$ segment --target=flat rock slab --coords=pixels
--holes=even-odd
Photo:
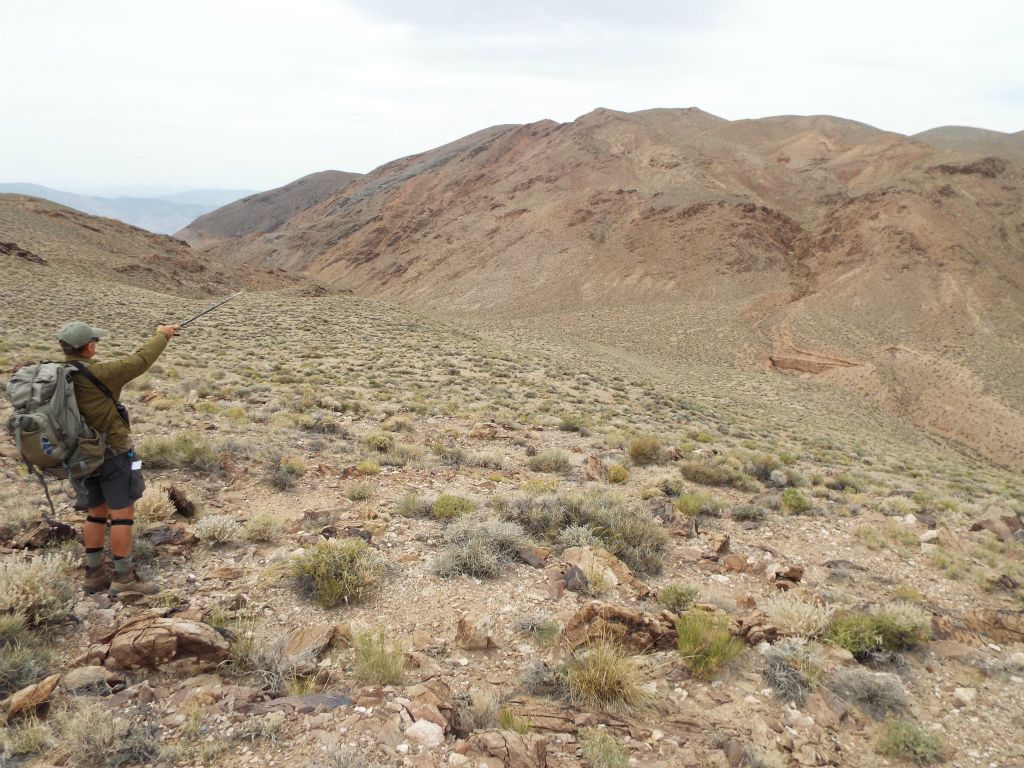
[[[60,674],[54,674],[35,684],[26,687],[16,692],[0,703],[0,710],[4,711],[8,719],[33,713],[48,701],[60,678]]]
[[[236,708],[236,712],[248,715],[259,716],[272,712],[279,712],[301,714],[311,714],[315,712],[332,710],[351,705],[352,701],[346,693],[321,693],[298,696],[291,696],[243,705]]]
[[[319,657],[326,649],[338,639],[347,637],[349,633],[345,628],[335,624],[318,624],[294,629],[289,633],[283,651],[285,657],[291,659],[312,661]]]
[[[201,622],[170,617],[146,616],[129,622],[102,639],[109,644],[106,660],[106,665],[121,669],[155,668],[171,660],[188,657],[218,662],[228,658],[229,642],[212,627]]]
[[[677,637],[673,615],[666,610],[657,615],[646,614],[624,607],[594,601],[582,607],[567,623],[561,635],[561,642],[565,647],[572,649],[601,638],[613,638],[640,652],[676,649]]]

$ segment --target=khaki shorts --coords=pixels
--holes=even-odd
[[[141,463],[133,451],[112,457],[105,461],[96,472],[75,484],[77,493],[75,508],[81,510],[98,507],[105,503],[108,509],[124,509],[134,504],[143,494],[145,485],[141,470]]]

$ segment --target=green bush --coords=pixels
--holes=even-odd
[[[683,515],[689,517],[696,517],[702,515],[719,517],[723,507],[721,502],[706,492],[687,492],[679,496],[675,503],[677,510]]]
[[[384,565],[375,551],[360,538],[348,538],[323,541],[306,550],[292,565],[292,574],[301,589],[312,597],[323,607],[332,607],[366,600],[376,592],[385,574]]]
[[[192,432],[184,432],[168,438],[154,436],[143,440],[138,447],[137,452],[149,468],[181,468],[202,471],[212,471],[220,468],[220,457],[218,451],[205,436]]]
[[[691,608],[699,594],[699,589],[691,584],[675,583],[662,588],[658,594],[658,602],[674,613],[681,614]]]
[[[919,766],[933,765],[945,760],[945,748],[941,739],[935,734],[924,730],[912,723],[901,720],[887,722],[885,732],[876,745],[876,751],[885,756],[908,761]]]
[[[591,727],[582,729],[579,733],[579,742],[583,756],[590,768],[626,768],[630,765],[628,752],[606,729]]]
[[[562,415],[559,427],[561,431],[580,433],[586,435],[588,426],[588,420],[581,414],[570,413]]]
[[[19,614],[0,615],[0,699],[42,679],[48,673],[50,662],[50,655],[28,628],[28,623],[25,617]]]
[[[655,435],[641,435],[630,440],[627,447],[627,455],[631,462],[639,466],[654,464],[661,460],[663,449],[660,439]]]
[[[767,512],[764,508],[753,504],[743,504],[734,508],[730,514],[733,519],[743,522],[758,522],[766,518]]]
[[[678,650],[687,666],[695,677],[702,679],[710,679],[720,669],[731,661],[744,650],[744,643],[730,634],[727,619],[705,611],[693,610],[676,619],[676,626],[678,637]]]
[[[551,449],[540,453],[528,459],[528,466],[530,470],[538,472],[546,472],[566,475],[572,472],[572,463],[569,454],[564,451],[557,449]]]
[[[927,612],[909,603],[891,603],[876,607],[869,612],[848,612],[840,614],[833,618],[826,632],[826,638],[849,651],[855,656],[862,657],[874,651],[884,650],[895,652],[916,649],[932,637],[931,618]]]
[[[627,481],[629,474],[628,470],[624,465],[615,463],[608,466],[608,482],[614,484],[621,484]]]
[[[372,497],[373,489],[369,483],[357,482],[353,482],[345,491],[346,498],[352,501],[363,501]]]
[[[715,486],[727,486],[736,484],[737,472],[726,465],[715,465],[703,461],[691,460],[681,463],[680,471],[686,479],[702,485]]]
[[[782,510],[787,513],[797,515],[805,514],[811,510],[811,503],[800,491],[790,486],[783,491],[781,503]]]
[[[372,450],[382,453],[389,451],[394,447],[395,439],[393,435],[387,432],[371,432],[363,436],[363,444]]]
[[[461,497],[447,494],[443,494],[435,500],[432,506],[432,513],[435,518],[439,520],[451,520],[464,515],[471,513],[474,508],[473,502],[468,499]]]

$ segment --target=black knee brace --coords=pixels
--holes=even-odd
[[[108,518],[89,515],[86,518],[86,522],[101,524],[105,525],[108,521]]]
[[[128,525],[130,526],[134,524],[134,519],[112,519],[110,522],[111,525]]]

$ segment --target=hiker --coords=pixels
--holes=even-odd
[[[87,477],[73,482],[77,495],[75,509],[88,511],[83,531],[86,556],[85,593],[94,593],[108,588],[112,596],[128,591],[151,595],[160,591],[155,583],[143,581],[137,574],[132,561],[134,502],[141,498],[144,488],[140,461],[134,452],[128,415],[118,399],[125,384],[143,374],[155,361],[179,329],[179,325],[158,326],[153,336],[133,354],[105,362],[92,363],[98,342],[107,332],[77,320],[64,326],[57,335],[67,363],[77,368],[79,373],[73,375],[75,398],[81,415],[91,428],[106,435],[107,448],[102,465]],[[110,524],[110,548],[113,564],[104,556],[104,540],[108,519]]]

